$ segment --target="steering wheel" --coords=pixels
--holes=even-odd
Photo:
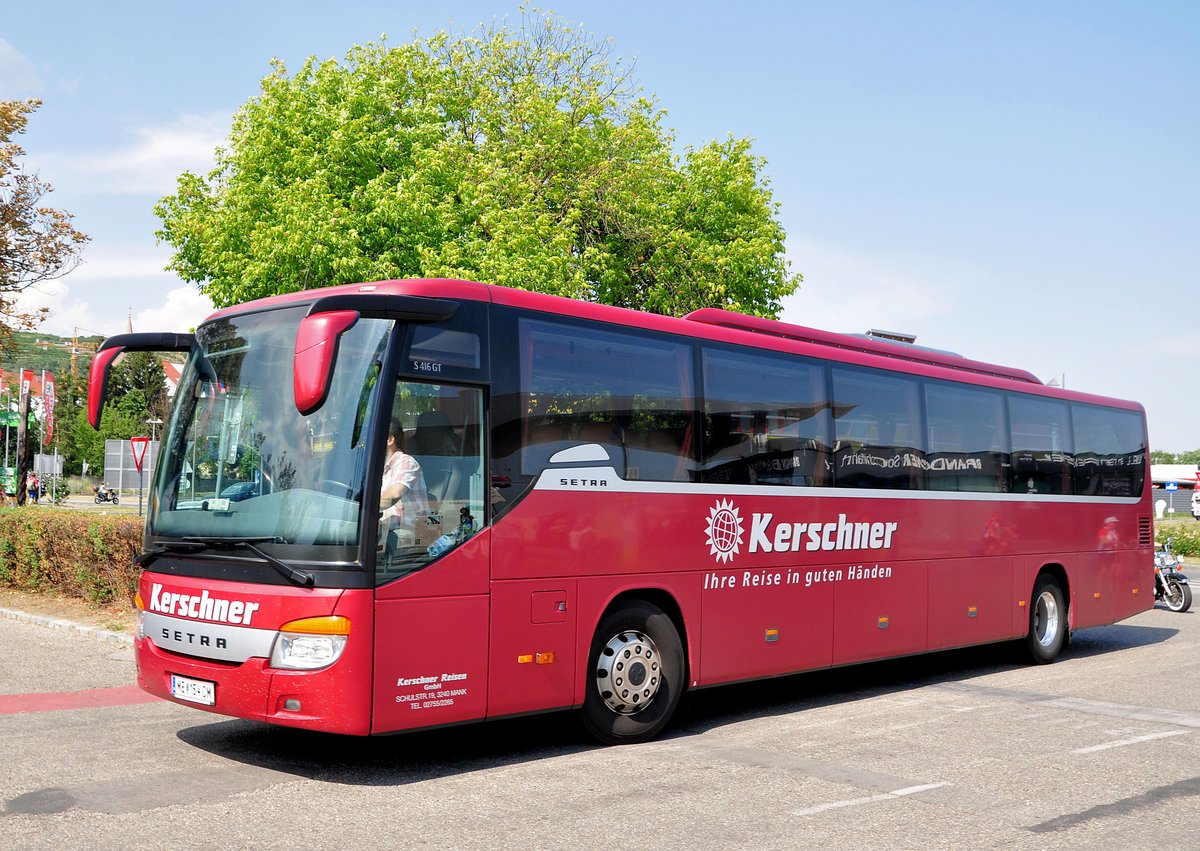
[[[318,491],[347,499],[353,499],[353,489],[347,483],[332,479],[321,479],[318,484]]]

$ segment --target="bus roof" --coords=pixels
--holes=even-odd
[[[1029,371],[967,359],[954,353],[917,346],[911,343],[879,336],[868,336],[836,333],[728,311],[717,308],[704,308],[688,314],[683,319],[711,325],[733,328],[841,349],[873,354],[909,361],[932,364],[952,369],[1005,378],[1042,385],[1041,381]]]
[[[707,307],[680,318],[460,279],[434,279],[435,278],[393,279],[368,283],[337,285],[267,297],[216,311],[204,321],[305,302],[336,294],[397,294],[478,301],[695,337],[710,337],[700,328],[725,329],[719,337],[731,342],[797,351],[817,357],[823,356],[819,349],[830,349],[826,356],[834,355],[837,360],[886,367],[886,363],[871,363],[876,358],[916,364],[918,373],[922,366],[1006,382],[1035,386],[1039,395],[1115,404],[1135,410],[1143,410],[1139,403],[1047,386],[1030,371],[969,359],[949,352],[873,336],[838,333]],[[844,353],[842,358],[836,358],[833,350]],[[795,349],[784,341],[801,344]],[[768,342],[773,338],[781,347]]]

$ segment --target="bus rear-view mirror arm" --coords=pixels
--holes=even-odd
[[[123,353],[129,351],[166,351],[189,352],[195,343],[195,336],[191,334],[163,333],[128,333],[109,337],[100,345],[92,362],[89,374],[88,405],[88,420],[93,429],[98,429],[107,391],[107,382],[112,364]]]

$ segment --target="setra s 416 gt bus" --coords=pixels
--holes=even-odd
[[[660,733],[689,689],[997,641],[1022,640],[1035,663],[1055,660],[1075,629],[1118,621],[1153,605],[1152,524],[1144,411],[1136,404],[1047,387],[1028,373],[886,339],[837,334],[711,309],[675,319],[465,281],[409,279],[297,292],[217,311],[192,334],[124,334],[105,340],[92,365],[88,416],[98,424],[109,366],[124,350],[179,351],[188,355],[154,474],[140,565],[137,678],[146,692],[200,709],[275,724],[356,735],[380,734],[573,708],[593,735],[609,743],[638,742]]]

